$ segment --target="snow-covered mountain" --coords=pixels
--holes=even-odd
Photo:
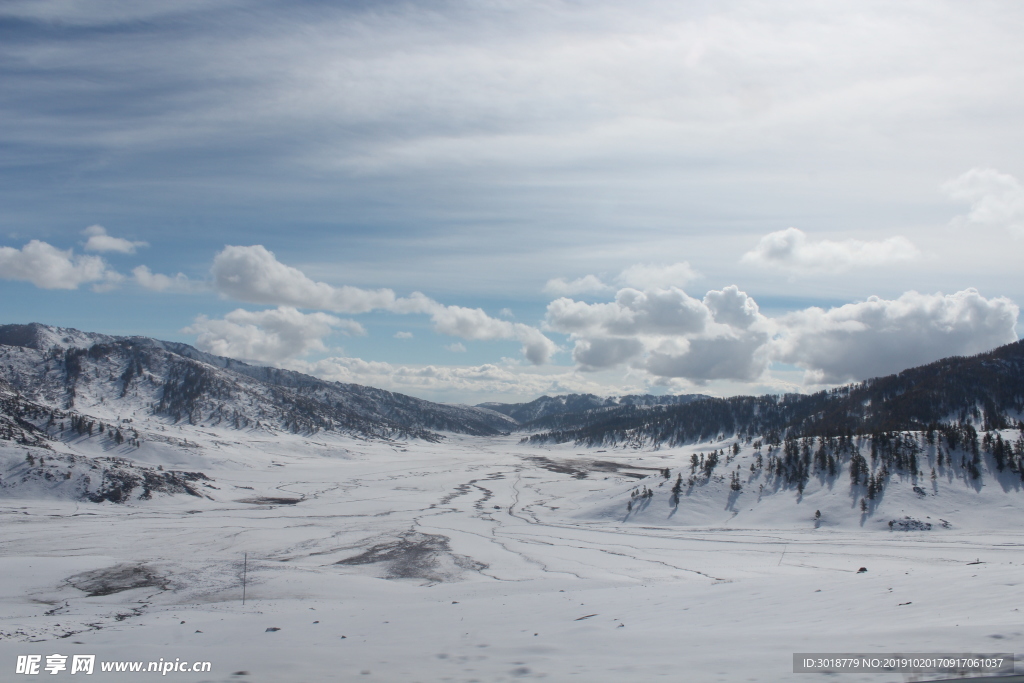
[[[384,438],[406,437],[438,439],[437,430],[486,436],[505,432],[516,425],[509,417],[481,408],[439,404],[375,388],[320,380],[297,372],[257,366],[201,352],[191,346],[141,337],[118,337],[34,324],[0,326],[0,379],[37,409],[45,408],[71,412],[114,423],[140,414],[166,417],[170,421],[201,425],[229,424],[239,429],[258,428],[305,433],[328,431]]]
[[[637,406],[625,405],[562,415],[561,423],[529,438],[534,443],[571,443],[594,446],[625,445],[636,447],[672,446],[737,436],[748,440],[762,438],[776,445],[786,438],[849,436],[855,434],[881,435],[898,431],[968,430],[976,432],[1018,428],[1024,415],[1024,341],[1018,341],[975,356],[949,358],[894,374],[807,395],[802,394],[751,396],[720,398],[700,397],[678,405]]]
[[[674,395],[634,395],[603,397],[591,394],[569,394],[554,396],[543,396],[530,402],[511,404],[490,402],[479,404],[477,407],[499,412],[512,418],[518,423],[521,429],[552,429],[564,424],[578,423],[589,419],[596,413],[619,407],[630,406],[640,407],[666,405],[680,405],[708,397],[700,394]]]

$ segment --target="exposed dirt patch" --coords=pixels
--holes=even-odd
[[[658,471],[659,468],[643,467],[603,460],[575,459],[555,460],[542,456],[531,456],[525,458],[540,467],[555,472],[570,475],[578,479],[585,479],[592,472],[615,473],[628,477],[639,479],[646,477],[645,471]]]
[[[236,502],[259,505],[293,505],[302,502],[302,498],[268,497],[254,497],[252,498],[240,499]]]
[[[167,590],[167,580],[154,570],[144,565],[120,564],[112,567],[85,572],[68,577],[66,581],[76,588],[85,592],[91,597],[108,595],[128,590],[151,587]]]
[[[467,556],[455,554],[451,550],[448,537],[444,536],[410,531],[393,541],[375,545],[358,555],[338,561],[339,565],[381,565],[384,571],[384,578],[393,579],[412,578],[438,582],[457,580],[464,571],[480,571],[487,568],[486,564],[478,562]]]

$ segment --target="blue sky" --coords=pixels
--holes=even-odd
[[[1018,3],[704,2],[176,2],[13,0],[0,5],[0,285],[5,322],[36,322],[185,341],[210,351],[445,401],[523,400],[566,391],[749,393],[811,390],[957,354],[983,351],[1019,337],[1024,281],[1017,272],[1024,245],[1023,10]]]

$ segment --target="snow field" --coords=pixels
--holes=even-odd
[[[689,477],[689,454],[730,445],[732,441],[651,452],[520,446],[514,438],[448,437],[443,443],[387,442],[161,425],[155,420],[138,428],[185,434],[191,448],[145,439],[127,455],[145,466],[202,470],[213,479],[206,498],[158,495],[124,505],[87,503],[40,489],[2,499],[0,666],[12,673],[16,654],[96,654],[100,660],[184,659],[213,662],[211,674],[168,674],[181,681],[631,681],[649,678],[702,681],[810,681],[818,676],[791,673],[793,652],[1000,652],[1022,650],[1024,595],[1020,492],[987,470],[978,489],[954,476],[892,482],[865,517],[845,475],[832,482],[812,479],[799,501],[795,490],[757,490],[762,480],[748,478],[751,449],[746,445],[729,469],[741,466],[744,490],[734,497],[727,479],[694,485],[672,506],[670,489],[678,471]],[[74,584],[114,567],[140,567],[156,578],[147,584],[92,597]],[[95,458],[110,452],[96,436],[58,445],[68,452]],[[890,531],[887,521],[907,517],[935,523],[930,531]],[[842,674],[829,680],[905,681],[904,674]],[[656,493],[627,516],[631,489],[640,486]],[[1,446],[4,462],[17,463],[29,448]],[[246,605],[240,604],[243,554],[248,553]],[[586,468],[594,459],[619,464],[618,470]],[[126,674],[97,674],[92,680],[126,680]],[[669,467],[670,481],[656,470]]]

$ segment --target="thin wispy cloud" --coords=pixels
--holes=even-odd
[[[109,235],[104,227],[97,225],[87,227],[83,232],[88,238],[84,245],[85,251],[104,252],[114,252],[126,254],[134,254],[138,248],[148,246],[145,241],[133,241]]]
[[[974,168],[943,184],[942,189],[952,200],[970,203],[970,212],[953,218],[952,225],[956,227],[991,227],[1004,229],[1018,236],[1024,236],[1024,188],[1014,176],[988,168]]]
[[[839,241],[810,239],[801,229],[789,228],[765,235],[753,249],[742,256],[741,262],[755,266],[781,268],[790,273],[842,273],[857,268],[874,268],[915,261],[921,258],[921,251],[904,236],[897,236],[875,241],[852,239]]]
[[[26,321],[72,309],[104,331],[124,331],[115,311],[130,296],[135,332],[190,328],[177,338],[274,364],[317,363],[344,336],[347,358],[401,356],[389,371],[357,376],[437,393],[445,381],[469,398],[522,381],[523,392],[589,388],[735,391],[745,387],[781,387],[778,363],[803,367],[812,385],[949,352],[961,353],[1024,331],[1011,307],[1024,298],[1017,247],[1024,226],[1020,162],[1013,152],[1024,102],[1023,8],[1008,3],[977,7],[945,2],[900,6],[800,1],[768,12],[755,0],[706,5],[645,0],[580,4],[551,2],[348,3],[194,0],[164,5],[15,0],[0,5],[0,146],[0,273],[9,317]],[[519,372],[479,381],[452,365],[451,342],[498,360],[516,352],[531,372],[560,374],[562,385]],[[845,339],[876,352],[844,366],[820,350]],[[896,324],[908,302],[934,312],[944,323]],[[345,336],[345,324],[302,317],[319,314],[360,324],[367,336]],[[973,327],[955,316],[954,297],[982,322]],[[146,298],[180,293],[160,306]],[[394,335],[408,325],[416,337]]]

